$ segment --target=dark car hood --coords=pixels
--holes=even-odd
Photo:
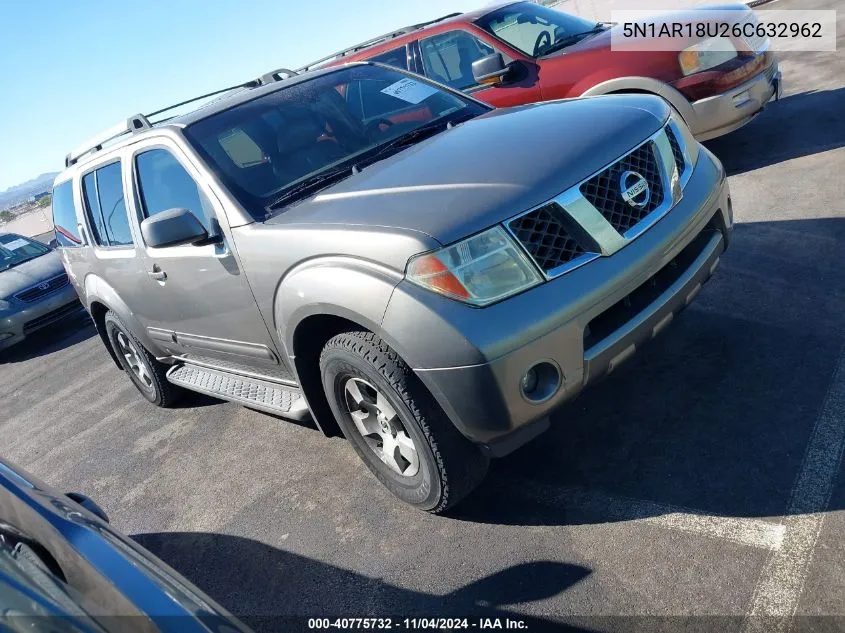
[[[60,255],[57,251],[53,251],[5,270],[0,270],[0,298],[4,298],[63,273],[64,269]]]
[[[269,220],[267,224],[341,224],[389,227],[422,232],[446,244],[493,225],[557,195],[602,168],[656,132],[668,116],[668,108],[660,98],[641,95],[620,95],[544,103],[493,111],[434,136],[369,167]]]

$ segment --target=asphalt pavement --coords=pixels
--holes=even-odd
[[[841,52],[782,54],[785,94],[753,123],[707,145],[727,166],[738,225],[719,271],[692,306],[651,345],[555,416],[549,434],[496,463],[479,491],[447,517],[433,517],[402,506],[378,485],[344,440],[231,404],[192,395],[178,409],[162,410],[147,404],[108,358],[92,327],[81,319],[35,337],[0,357],[2,455],[52,484],[91,495],[110,514],[114,526],[138,540],[259,631],[291,629],[285,616],[525,616],[531,630],[544,630],[560,620],[585,630],[842,630],[845,626],[845,480],[840,469],[845,431],[845,57]],[[837,8],[841,47],[845,2],[778,0],[776,8]]]

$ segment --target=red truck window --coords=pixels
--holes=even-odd
[[[460,90],[464,90],[476,85],[472,72],[472,63],[480,58],[491,54],[495,52],[489,45],[467,32],[459,30],[438,34],[420,41],[420,47],[426,75],[435,80]]]

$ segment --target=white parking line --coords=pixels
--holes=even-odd
[[[529,481],[518,481],[514,486],[521,496],[529,496],[533,501],[564,510],[573,522],[639,521],[665,529],[687,532],[730,541],[743,545],[777,551],[783,545],[786,529],[784,525],[752,518],[740,518],[706,514],[694,509],[607,494],[578,487],[562,488]]]
[[[843,348],[820,414],[813,429],[788,506],[788,516],[785,521],[787,530],[782,547],[770,555],[760,574],[743,629],[745,633],[760,631],[788,631],[791,626],[809,570],[816,544],[839,470],[845,445],[845,348]]]

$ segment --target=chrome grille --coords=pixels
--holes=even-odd
[[[684,173],[686,166],[684,156],[679,143],[671,126],[667,125],[665,128],[666,134],[672,150],[672,152],[679,176]]]
[[[537,264],[543,271],[548,272],[570,261],[586,252],[570,234],[555,214],[561,211],[557,204],[551,203],[511,220],[508,224],[511,231],[533,258]]]
[[[68,285],[69,281],[68,276],[64,273],[35,286],[29,288],[14,295],[15,298],[23,302],[33,302],[62,288]]]
[[[600,173],[583,183],[579,188],[582,194],[605,218],[618,232],[623,234],[662,204],[664,196],[663,185],[656,147],[653,141],[648,141]],[[620,181],[621,175],[627,171],[633,171],[643,176],[648,184],[651,194],[647,204],[641,208],[634,207],[623,199]]]

